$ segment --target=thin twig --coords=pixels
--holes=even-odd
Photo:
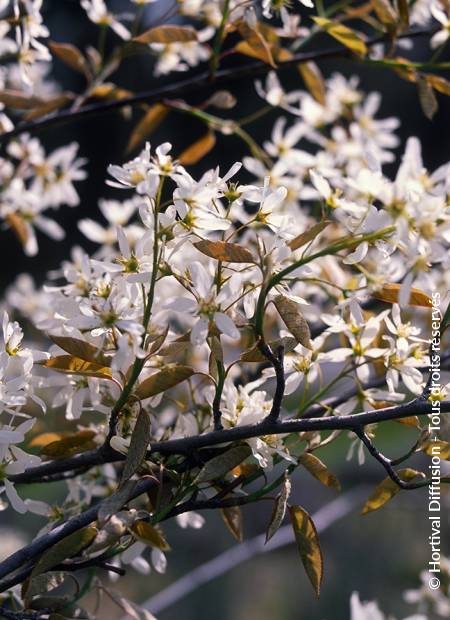
[[[205,88],[211,87],[210,72],[206,71],[175,83],[139,93],[129,97],[98,103],[86,105],[76,110],[71,109],[49,115],[37,120],[19,123],[13,130],[3,133],[0,137],[0,144],[4,143],[13,137],[26,132],[35,132],[50,127],[94,116],[106,112],[110,112],[128,106],[135,106],[142,103],[152,104],[171,97],[182,97]],[[259,76],[275,69],[271,66],[258,61],[257,62],[247,63],[241,67],[234,67],[217,71],[213,84],[218,87],[246,78]],[[294,54],[290,59],[279,63],[276,70],[280,71],[296,65],[301,62],[326,60],[335,57],[351,58],[355,56],[351,50],[343,47],[335,47],[325,50]],[[432,35],[436,29],[424,28],[402,33],[396,38],[403,39]],[[383,34],[369,38],[366,42],[367,47],[371,47],[387,40],[389,35]]]
[[[381,453],[374,444],[366,433],[361,429],[355,430],[355,434],[359,437],[366,447],[371,455],[382,465],[388,474],[388,475],[401,489],[410,490],[421,488],[430,484],[431,480],[427,479],[423,479],[419,482],[405,481],[401,479],[393,467],[394,460],[392,461]]]

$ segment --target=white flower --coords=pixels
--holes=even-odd
[[[444,12],[437,3],[433,2],[431,4],[431,12],[434,18],[442,25],[442,29],[435,33],[432,37],[430,41],[430,45],[432,49],[434,49],[442,45],[447,41],[450,36],[450,18]]]
[[[124,40],[130,39],[131,35],[129,31],[116,18],[113,14],[109,12],[105,3],[104,0],[81,0],[81,5],[87,13],[88,16],[91,21],[103,27],[110,27],[118,36]]]
[[[239,337],[239,332],[231,318],[221,310],[221,303],[230,303],[233,295],[232,282],[228,282],[221,290],[219,294],[214,293],[214,279],[199,262],[193,262],[188,269],[192,283],[192,293],[195,298],[178,298],[172,302],[167,304],[166,308],[171,309],[177,312],[194,314],[197,318],[192,328],[190,338],[193,345],[201,345],[207,340],[210,322],[214,322],[217,328],[224,334],[234,339]]]
[[[265,89],[260,80],[255,81],[255,87],[258,95],[267,101],[271,105],[275,107],[280,107],[296,115],[300,115],[300,110],[293,104],[298,104],[303,97],[303,93],[299,91],[291,91],[290,93],[286,93],[283,88],[276,73],[272,71],[268,73],[266,80]]]

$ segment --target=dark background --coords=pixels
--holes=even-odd
[[[322,598],[317,602],[298,559],[295,547],[291,546],[244,564],[231,573],[202,588],[171,609],[158,615],[161,620],[208,620],[254,620],[262,618],[281,620],[343,620],[349,617],[348,603],[351,592],[357,589],[365,599],[377,598],[385,612],[404,617],[414,611],[402,603],[401,591],[418,585],[418,573],[428,562],[426,492],[404,493],[378,513],[361,518],[356,510],[321,536],[326,565]],[[90,251],[95,248],[78,232],[77,223],[82,217],[98,218],[97,202],[100,197],[127,197],[127,192],[116,192],[105,185],[107,164],[126,161],[125,148],[133,123],[116,112],[41,131],[38,135],[48,150],[76,140],[80,145],[80,155],[88,158],[89,179],[76,185],[82,201],[78,208],[63,207],[55,216],[68,233],[65,242],[55,242],[39,235],[40,250],[38,257],[26,258],[13,235],[2,231],[0,238],[0,286],[4,289],[21,272],[31,272],[40,283],[48,270],[56,268],[68,256],[70,248],[78,244]],[[415,134],[421,138],[425,165],[431,170],[448,160],[449,100],[438,94],[440,108],[432,123],[425,118],[420,108],[414,85],[401,80],[393,73],[340,60],[321,63],[320,67],[325,77],[338,70],[346,75],[359,74],[363,90],[383,92],[383,104],[377,118],[400,116],[400,154],[407,138]],[[119,583],[118,588],[142,601],[199,564],[234,544],[217,514],[207,514],[207,526],[202,531],[180,530],[175,524],[167,527],[168,536],[175,550],[169,554],[169,566],[166,576],[154,574],[145,578],[132,575]],[[88,21],[77,0],[47,0],[44,5],[45,20],[55,41],[74,43],[82,49],[97,38],[97,29]],[[348,443],[343,437],[324,452],[322,457],[339,475],[346,490],[361,482],[377,483],[384,476],[375,462],[361,468],[344,462]],[[114,78],[120,86],[135,91],[185,78],[187,74],[175,74],[154,80],[148,56],[128,60]],[[151,139],[153,146],[167,140],[173,143],[176,155],[204,132],[202,124],[172,113]],[[219,136],[213,152],[191,171],[195,176],[220,162],[222,172],[245,155],[241,142],[231,137]],[[295,478],[293,502],[300,502],[312,513],[333,496],[333,491],[324,489],[304,472]],[[226,86],[238,99],[239,116],[250,113],[262,103],[255,94],[253,80],[247,79]],[[245,509],[245,534],[250,537],[264,531],[270,515],[270,507],[258,506]],[[55,60],[56,75],[64,88],[79,92],[83,86],[83,79]],[[398,455],[398,425],[391,423],[385,427],[381,446]],[[250,128],[259,143],[267,136],[277,115],[275,111]],[[282,80],[287,89],[303,87],[299,74],[293,69],[282,74]],[[430,55],[426,39],[415,39],[414,57],[425,58]],[[16,527],[30,531],[42,521],[23,517],[14,517]],[[162,0],[155,7],[150,5],[145,19],[149,25],[162,7],[166,10],[169,2]],[[189,104],[204,101],[210,93],[206,89],[187,98]],[[104,602],[101,617],[113,619],[119,613]],[[325,38],[305,49],[318,49],[331,43]],[[116,10],[130,10],[130,4],[109,2]],[[243,56],[225,64],[249,62]],[[56,499],[60,491],[56,484],[50,492]],[[39,487],[30,491],[39,498],[43,488]],[[393,165],[387,168],[391,175],[397,167]],[[143,112],[134,111],[135,121]],[[250,180],[243,172],[241,180]]]

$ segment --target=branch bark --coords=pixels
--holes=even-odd
[[[427,400],[416,399],[404,404],[346,416],[304,417],[297,419],[288,419],[263,421],[258,424],[241,426],[184,438],[163,441],[150,444],[147,457],[151,459],[152,454],[171,455],[188,455],[199,449],[270,434],[274,435],[314,431],[348,430],[353,431],[361,429],[366,425],[409,417],[415,415],[424,415],[430,413],[432,407],[431,402]],[[57,473],[76,470],[92,466],[124,460],[124,456],[111,449],[102,449],[88,452],[60,461],[54,461],[29,469],[22,473],[9,476],[10,481],[16,483],[29,483],[39,481],[44,477]],[[450,413],[450,401],[443,401],[441,405],[441,413]],[[320,413],[315,409],[315,414]]]
[[[37,120],[19,123],[13,130],[3,133],[0,137],[0,145],[8,141],[13,137],[28,132],[32,133],[47,128],[117,110],[127,106],[135,106],[142,103],[151,104],[159,102],[172,97],[183,97],[191,93],[210,88],[212,84],[218,87],[222,87],[230,83],[246,78],[251,78],[266,74],[274,68],[261,62],[247,63],[241,67],[234,67],[217,71],[213,82],[211,82],[210,72],[206,71],[175,83],[139,93],[121,99],[86,105],[77,109],[69,109],[58,113],[54,113]],[[348,49],[341,46],[319,51],[304,52],[295,54],[288,60],[278,63],[277,70],[281,71],[302,62],[327,60],[334,57],[353,58],[354,54]],[[399,34],[397,40],[433,35],[435,29],[424,28]],[[372,37],[365,42],[368,48],[372,47],[385,41],[389,41],[389,35],[384,34]]]

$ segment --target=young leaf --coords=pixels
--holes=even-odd
[[[400,492],[401,488],[389,477],[387,477],[375,488],[363,508],[362,515],[379,509]],[[419,477],[424,477],[424,474],[411,468],[406,468],[397,472],[400,479],[404,481],[409,481]]]
[[[298,303],[283,295],[278,295],[273,301],[278,312],[290,333],[296,338],[297,342],[307,348],[312,349],[310,331],[309,326],[301,311]]]
[[[61,108],[66,106],[74,100],[74,97],[72,93],[64,93],[46,101],[31,110],[24,115],[24,120],[32,120],[44,116]]]
[[[417,85],[419,100],[422,110],[425,116],[431,121],[438,110],[438,104],[436,96],[434,92],[433,88],[424,76],[419,76],[417,80]]]
[[[290,480],[286,477],[280,492],[276,497],[270,521],[266,533],[266,538],[265,543],[267,543],[274,535],[282,524],[287,510],[287,503],[291,490],[291,485]]]
[[[127,153],[132,151],[142,143],[152,132],[156,130],[168,114],[169,110],[165,105],[157,103],[149,108],[145,114],[134,128],[131,134],[126,150]]]
[[[221,478],[231,470],[242,463],[245,459],[249,457],[251,453],[251,448],[247,445],[243,445],[230,448],[229,450],[209,460],[203,467],[199,473],[195,481],[197,483],[207,482],[216,479]]]
[[[237,506],[233,507],[229,507],[221,509],[221,514],[225,524],[227,528],[235,539],[239,542],[243,542],[243,518],[241,509]]]
[[[48,335],[52,341],[62,349],[73,356],[89,362],[92,362],[106,366],[109,365],[107,360],[105,360],[100,349],[89,343],[79,339],[71,337],[52,335]]]
[[[7,223],[12,230],[18,240],[23,247],[25,247],[29,238],[29,232],[27,227],[23,218],[20,214],[16,213],[7,214],[5,218]]]
[[[317,532],[314,524],[308,512],[299,506],[294,506],[289,508],[291,520],[298,548],[304,567],[317,595],[320,596],[320,590],[323,577],[323,558]]]
[[[310,453],[305,453],[299,456],[299,461],[311,475],[323,484],[338,491],[342,489],[339,481],[337,478],[318,457]]]
[[[260,60],[276,69],[276,66],[269,46],[259,33],[250,41],[240,41],[234,48],[236,52]]]
[[[45,446],[53,442],[58,441],[63,438],[64,434],[60,433],[52,432],[46,432],[38,435],[33,438],[29,443],[29,447],[40,447]]]
[[[330,221],[324,220],[314,225],[308,230],[300,234],[289,242],[288,244],[292,251],[294,251],[305,245],[317,237],[330,223]]]
[[[96,434],[93,430],[86,429],[79,431],[47,444],[41,449],[41,453],[46,456],[54,459],[65,458],[95,448],[96,444],[93,440]]]
[[[31,599],[32,597],[47,593],[61,585],[67,577],[67,573],[62,571],[53,571],[38,575],[33,578],[27,579],[24,583],[22,589],[22,597],[24,598]]]
[[[192,165],[198,162],[212,150],[216,142],[215,133],[209,130],[203,136],[183,151],[178,158],[179,162],[185,165]]]
[[[24,110],[32,109],[42,104],[44,101],[36,96],[24,94],[24,93],[20,91],[8,90],[2,90],[0,93],[0,103],[2,103],[7,107],[15,109],[26,109]]]
[[[145,459],[148,447],[151,437],[151,424],[149,415],[146,411],[141,410],[137,418],[131,437],[130,444],[120,482],[121,486],[132,477],[140,467]]]
[[[428,84],[436,90],[450,97],[450,82],[441,76],[436,75],[432,74],[427,74],[425,77]]]
[[[274,340],[269,342],[268,344],[272,350],[272,351],[276,351],[280,346],[283,346],[284,353],[288,353],[294,350],[298,343],[296,339],[291,337],[283,337],[283,338]],[[243,352],[240,356],[240,360],[244,362],[266,362],[267,358],[263,355],[259,348],[257,344],[247,351]]]
[[[112,379],[111,369],[97,362],[90,362],[72,355],[61,355],[37,363],[43,366],[50,369],[67,374],[71,374],[94,377],[104,379]]]
[[[438,456],[442,460],[450,460],[450,443],[443,440],[433,439],[428,442],[422,449],[427,455],[432,456]]]
[[[73,45],[68,43],[49,42],[49,46],[53,54],[59,58],[62,62],[74,70],[82,74],[89,80],[92,78],[91,73],[85,58],[79,49]]]
[[[364,56],[367,54],[367,46],[360,36],[354,31],[343,24],[321,17],[313,17],[312,19],[320,26],[331,36],[352,51],[359,55]]]
[[[134,523],[131,528],[133,533],[141,542],[164,551],[170,550],[170,546],[167,542],[161,530],[157,527],[153,526],[147,522],[142,520],[139,520]]]
[[[214,241],[202,240],[193,244],[203,254],[210,257],[224,262],[247,263],[254,263],[254,258],[250,251],[244,247],[234,243],[229,243],[221,241]]]
[[[410,19],[409,18],[409,7],[408,0],[397,0],[398,10],[402,24],[406,28],[409,24]]]
[[[31,573],[31,579],[50,570],[61,563],[65,560],[79,554],[80,552],[91,544],[97,535],[97,529],[93,527],[86,527],[75,532],[58,542],[44,552]]]
[[[135,480],[128,480],[123,484],[111,495],[102,502],[97,515],[97,520],[100,526],[102,526],[109,520],[111,516],[119,512],[128,501],[135,486],[136,482]]]
[[[373,297],[387,303],[398,303],[400,284],[385,284],[381,289],[371,294]],[[428,295],[422,291],[416,288],[411,288],[409,303],[412,306],[417,306],[430,308],[432,301]]]
[[[390,29],[395,29],[399,21],[399,17],[397,13],[391,4],[389,0],[371,0],[375,12],[379,20],[386,26]]]
[[[160,371],[152,375],[139,384],[136,390],[136,395],[142,400],[156,395],[169,389],[191,377],[196,372],[191,367],[178,365],[178,366],[167,367]]]
[[[168,44],[176,42],[188,42],[197,40],[197,33],[191,26],[180,26],[162,25],[148,30],[132,40],[145,44],[158,43]]]
[[[316,63],[311,61],[298,64],[298,69],[302,77],[307,88],[316,101],[322,105],[325,105],[325,99],[326,87],[321,73]]]
[[[241,22],[238,28],[243,40],[236,45],[234,49],[237,52],[250,57],[256,58],[276,69],[276,65],[274,61],[270,44],[259,30],[249,27],[245,22]]]

